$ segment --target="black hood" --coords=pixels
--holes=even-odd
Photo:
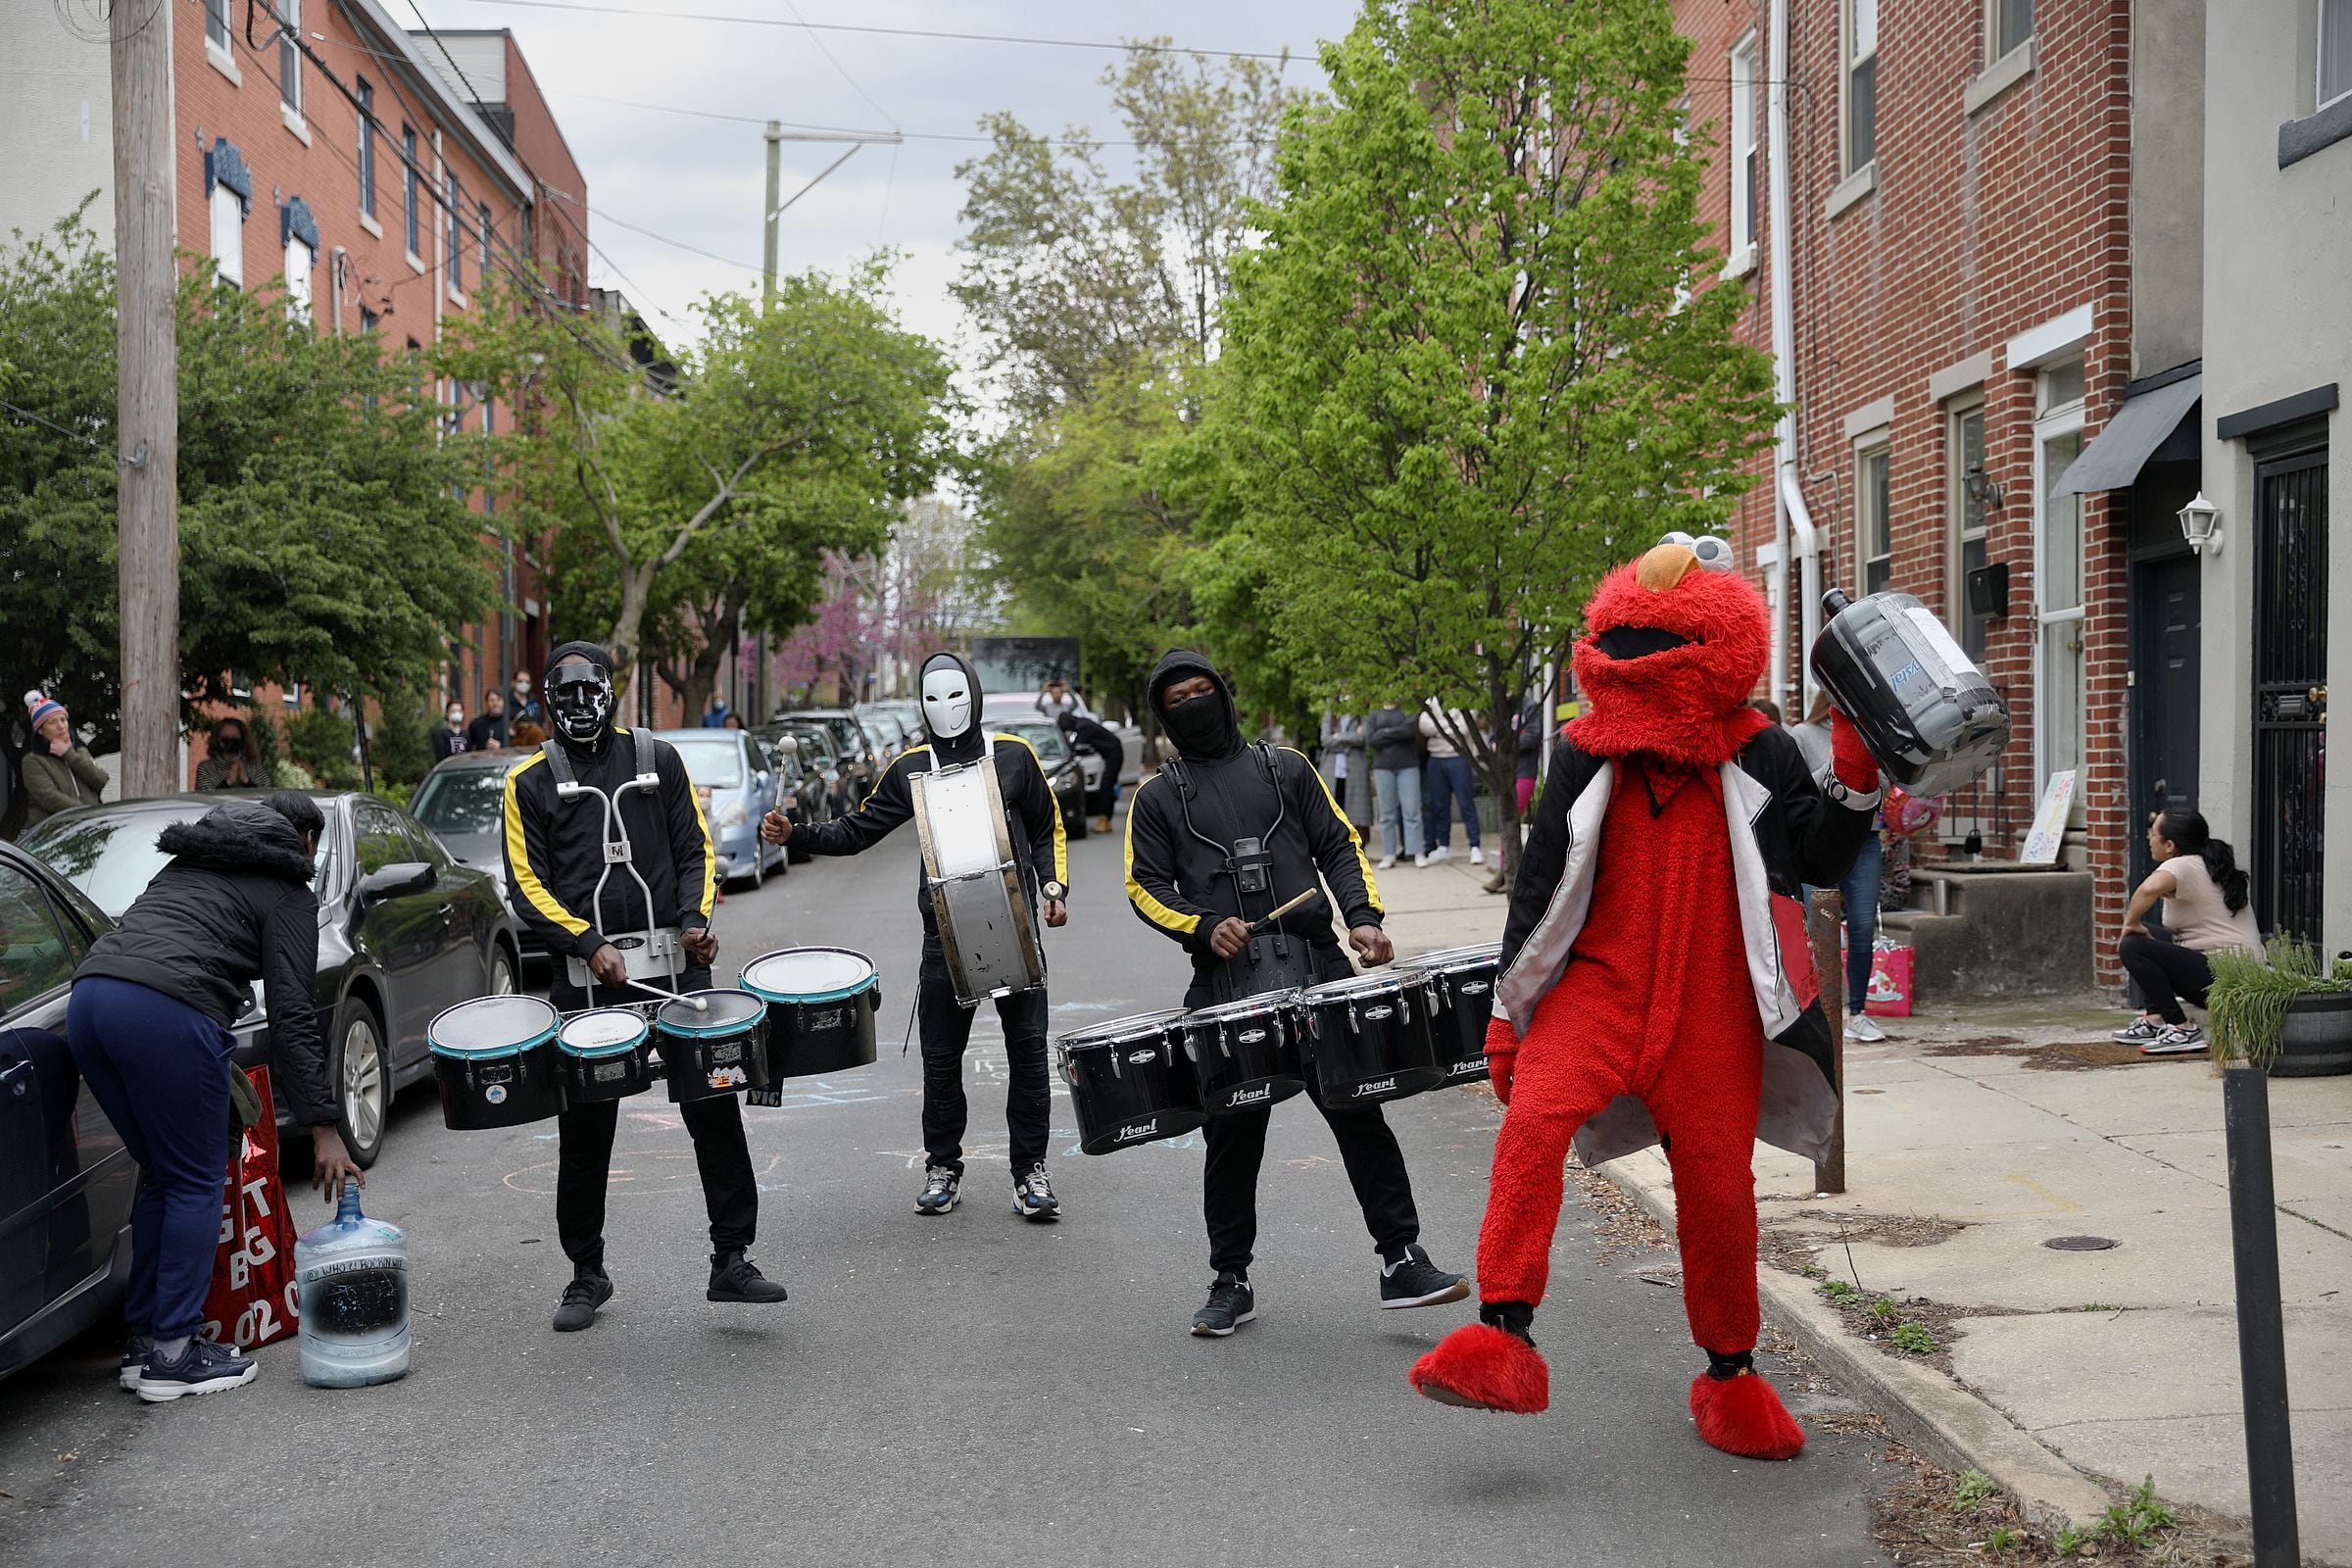
[[[205,868],[226,872],[260,872],[306,885],[311,881],[315,867],[302,836],[285,816],[259,801],[239,801],[220,805],[194,820],[172,824],[159,835],[156,848],[169,855]]]
[[[1237,709],[1229,683],[1206,658],[1180,648],[1164,655],[1152,671],[1148,690],[1152,708],[1184,757],[1211,760],[1235,755],[1243,748]],[[1215,705],[1221,714],[1221,725],[1172,725],[1162,697],[1168,685],[1202,674],[1210,678],[1216,686]]]
[[[922,708],[921,696],[924,676],[934,668],[951,665],[958,669],[967,681],[971,704],[971,719],[964,733],[953,739],[943,740],[930,732],[926,714],[925,737],[940,763],[960,763],[975,760],[983,754],[987,727],[983,714],[984,690],[976,670],[962,656],[943,650],[928,657],[918,671],[915,683],[915,693],[918,710]]]
[[[541,694],[553,694],[555,671],[566,659],[581,658],[594,665],[610,679],[613,672],[613,660],[604,646],[590,641],[576,640],[563,643],[551,652],[540,681]],[[602,731],[592,743],[582,743],[567,735],[557,718],[551,695],[546,697],[543,706],[547,715],[547,733],[576,755],[598,756],[611,739],[618,717],[618,697],[615,693],[613,712],[609,715]]]

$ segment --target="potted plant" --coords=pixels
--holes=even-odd
[[[2283,937],[2273,937],[2264,955],[2240,952],[2212,954],[2213,980],[2207,1005],[2216,1060],[2243,1058],[2277,1076],[2311,1076],[2352,1073],[2352,958],[2339,958],[2332,967],[2324,966],[2314,947]]]

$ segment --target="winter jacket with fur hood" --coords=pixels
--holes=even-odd
[[[163,830],[156,846],[172,857],[110,932],[98,939],[77,970],[77,977],[105,976],[135,983],[179,1001],[226,1027],[233,1023],[255,978],[264,982],[274,1084],[287,1097],[297,1121],[309,1126],[337,1120],[316,1010],[318,901],[312,883],[314,864],[301,836],[285,816],[259,801],[234,801]]]

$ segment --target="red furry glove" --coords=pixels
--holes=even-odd
[[[1510,1102],[1513,1078],[1520,1042],[1510,1023],[1502,1019],[1491,1019],[1485,1043],[1485,1053],[1489,1070],[1489,1081],[1499,1102],[1507,1107]]]
[[[1841,710],[1832,708],[1833,758],[1835,774],[1848,789],[1864,794],[1877,790],[1880,784],[1878,763],[1869,752],[1857,728]]]

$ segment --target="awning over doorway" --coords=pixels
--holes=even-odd
[[[2201,373],[2194,373],[2127,399],[2099,433],[2060,478],[2052,493],[2058,496],[2113,490],[2132,486],[2149,458],[2201,399]]]

